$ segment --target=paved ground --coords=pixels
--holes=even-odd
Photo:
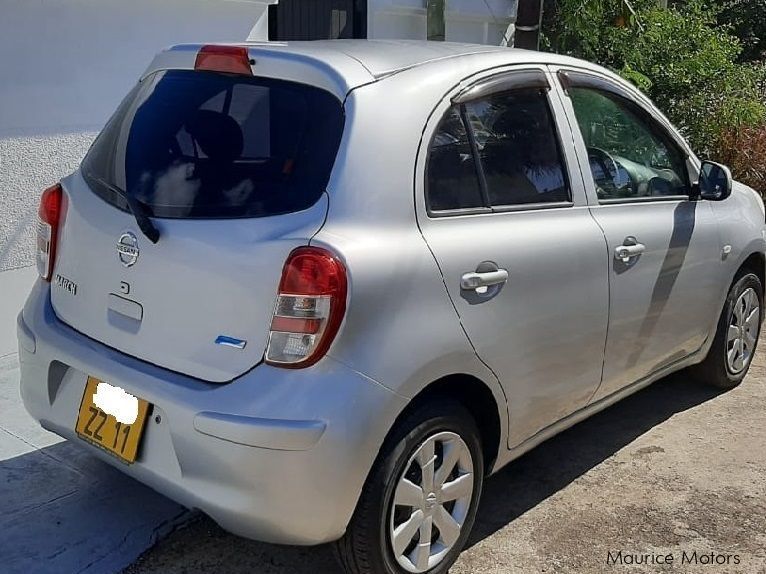
[[[35,266],[10,270],[0,271],[0,358],[17,353],[18,346],[16,335],[16,322],[17,316],[25,301],[34,281],[39,277]],[[0,238],[0,268],[1,270],[7,247]],[[2,204],[0,200],[0,214],[3,213]]]
[[[23,409],[19,395],[17,355],[0,356],[0,571],[4,574],[111,574],[127,566],[148,547],[188,517],[188,511],[87,454],[76,446],[42,429]]]
[[[471,543],[452,570],[452,574],[657,572],[766,574],[766,354],[761,352],[741,388],[720,395],[678,376],[664,380],[555,438],[515,462],[488,481]],[[286,548],[251,542],[225,533],[205,518],[165,539],[127,570],[125,574],[318,574],[338,574],[329,548]],[[627,565],[631,553],[673,554],[673,565]],[[608,564],[608,552],[614,557],[622,550],[623,564]],[[709,564],[711,553],[728,564]]]

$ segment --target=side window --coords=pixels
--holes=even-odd
[[[433,211],[439,211],[484,207],[475,161],[466,130],[457,106],[453,106],[446,113],[439,125],[432,141],[429,152],[427,172],[427,199],[429,208]]]
[[[568,202],[571,198],[553,118],[545,93],[539,89],[529,88],[495,94],[486,98],[466,103],[466,112],[475,135],[480,161],[484,174],[490,203],[494,207],[553,202]]]
[[[526,88],[499,93],[451,107],[444,116],[431,143],[427,171],[427,199],[430,210],[437,211],[483,207],[497,207],[554,202],[569,202],[571,195],[553,118],[545,92],[537,88]],[[468,135],[463,117],[467,119],[472,133]]]
[[[577,120],[587,149],[589,162],[599,199],[608,200],[632,198],[688,195],[689,189],[685,155],[658,124],[634,103],[615,94],[584,87],[569,87],[569,91]]]

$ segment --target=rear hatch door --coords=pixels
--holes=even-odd
[[[343,105],[334,95],[315,87],[282,80],[189,70],[160,70],[143,79],[123,102],[85,158],[80,170],[62,182],[67,200],[54,269],[52,304],[58,317],[77,330],[105,344],[146,361],[205,380],[220,382],[231,380],[256,365],[263,356],[283,264],[291,250],[307,243],[323,224],[328,204],[326,189],[343,130]],[[143,234],[125,198],[130,195],[161,233],[156,244]],[[59,287],[56,275],[76,284],[76,290]]]

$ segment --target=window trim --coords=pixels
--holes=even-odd
[[[614,205],[634,203],[648,203],[663,202],[684,201],[688,201],[691,199],[686,195],[679,195],[660,196],[640,196],[629,198],[620,198],[600,199],[598,205]]]
[[[532,69],[507,71],[485,78],[463,89],[450,99],[450,105],[439,119],[429,141],[424,169],[424,197],[427,217],[434,218],[468,215],[480,215],[570,207],[574,206],[573,192],[568,165],[555,112],[550,99],[551,86],[544,71],[540,69]],[[550,118],[565,182],[570,201],[545,202],[516,204],[508,204],[495,206],[491,204],[483,165],[480,157],[472,124],[467,119],[465,104],[478,100],[513,91],[537,88],[544,99]],[[452,107],[456,107],[467,134],[473,158],[481,195],[484,205],[479,207],[442,210],[433,210],[430,205],[428,176],[433,142],[442,120]]]
[[[503,72],[477,82],[467,87],[451,98],[452,104],[462,104],[487,97],[493,94],[514,90],[536,88],[547,91],[552,89],[546,75],[541,69],[529,69]]]
[[[629,111],[636,111],[636,118],[647,124],[650,134],[659,139],[666,145],[673,146],[679,151],[683,161],[683,169],[687,187],[690,192],[693,184],[688,162],[694,157],[685,142],[679,141],[679,137],[634,94],[617,83],[599,75],[582,70],[558,69],[557,76],[561,89],[570,102],[575,124],[572,129],[577,129],[584,144],[585,140],[579,125],[569,89],[574,88],[581,88],[588,89],[601,94],[612,101],[616,97],[628,103]],[[597,199],[597,205],[609,205],[635,203],[660,202],[685,200],[690,202],[690,194],[685,195],[676,194],[667,196],[640,196],[623,198]],[[591,174],[589,164],[585,164]]]
[[[493,213],[501,213],[525,211],[530,211],[547,209],[566,208],[574,206],[574,201],[568,201],[544,202],[504,205],[493,208]]]
[[[494,213],[491,208],[481,207],[476,207],[474,208],[459,208],[447,210],[443,210],[433,211],[427,208],[427,214],[429,218],[436,219],[448,217],[471,215],[490,215]]]

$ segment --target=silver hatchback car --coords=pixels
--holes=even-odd
[[[334,41],[309,43],[175,46],[158,55],[97,138],[78,171],[42,193],[36,253],[40,276],[18,320],[23,403],[40,424],[188,507],[199,508],[231,532],[270,542],[308,545],[335,541],[340,561],[350,574],[446,572],[462,549],[473,523],[484,477],[553,435],[673,371],[686,368],[699,379],[727,389],[741,382],[753,356],[762,319],[765,239],[763,202],[754,191],[733,181],[726,167],[699,160],[666,118],[635,88],[601,67],[555,55],[486,46],[398,41]]]

